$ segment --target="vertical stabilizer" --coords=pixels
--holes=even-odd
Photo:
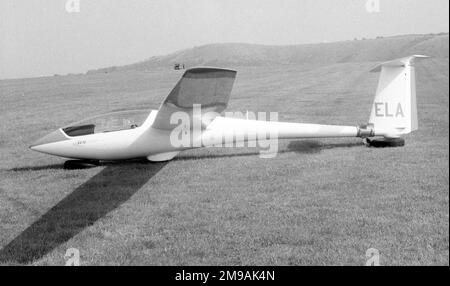
[[[383,63],[371,70],[373,72],[380,72],[380,76],[374,102],[373,103],[369,123],[373,125],[376,134],[382,135],[386,137],[398,137],[418,129],[418,123],[416,97],[415,74],[414,61],[418,58],[426,58],[426,56],[415,55]]]

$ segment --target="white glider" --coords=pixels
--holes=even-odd
[[[380,141],[388,145],[404,135],[418,129],[416,99],[414,59],[426,57],[415,55],[383,63],[371,71],[381,73],[368,124],[361,126],[345,126],[276,122],[222,117],[220,114],[227,106],[237,71],[227,69],[203,67],[188,69],[160,106],[159,110],[116,112],[87,119],[56,130],[40,139],[30,146],[32,150],[63,157],[84,160],[120,160],[140,158],[146,158],[150,161],[165,161],[170,160],[183,150],[196,148],[223,145],[228,146],[238,143],[249,142],[263,138],[268,134],[276,134],[276,139],[319,138],[332,137],[358,137],[365,138],[368,144],[377,145]],[[174,144],[177,132],[186,135],[189,140],[188,144]],[[188,119],[189,123],[179,124],[184,117]],[[382,140],[370,139],[379,136]]]

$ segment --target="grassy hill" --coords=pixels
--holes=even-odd
[[[354,124],[367,122],[379,75],[368,72],[377,60],[387,57],[423,52],[434,57],[417,63],[417,83],[419,130],[406,137],[406,147],[378,149],[364,147],[359,138],[281,141],[278,155],[271,159],[260,159],[256,149],[207,148],[184,152],[172,162],[154,164],[142,162],[114,163],[83,170],[63,170],[64,159],[31,152],[27,146],[38,138],[61,126],[86,117],[115,110],[157,107],[183,73],[168,65],[175,59],[199,59],[188,51],[121,68],[112,73],[0,81],[0,243],[0,264],[64,265],[66,249],[74,246],[80,250],[82,265],[205,265],[209,264],[246,265],[365,265],[367,248],[379,249],[381,265],[449,265],[449,79],[448,36],[407,36],[387,39],[337,43],[318,45],[322,51],[307,46],[294,48],[311,52],[311,59],[304,53],[289,53],[290,48],[261,47],[257,57],[268,59],[263,51],[268,50],[287,60],[294,58],[297,64],[275,63],[268,69],[246,63],[232,63],[234,52],[227,56],[228,62],[238,73],[228,111],[279,111],[279,120],[312,123]],[[348,45],[361,45],[364,49],[350,49]],[[393,41],[402,45],[385,45],[386,41]],[[409,46],[411,39],[415,37],[415,45]],[[157,63],[157,69],[145,69]],[[219,58],[212,53],[210,59]]]
[[[169,67],[176,63],[184,63],[187,67],[198,66],[234,66],[238,65],[259,66],[286,65],[311,65],[356,62],[384,61],[414,54],[425,54],[440,58],[449,58],[449,37],[447,33],[439,35],[411,35],[383,38],[303,45],[281,46],[274,46],[234,43],[205,45],[176,52],[168,55],[153,57],[145,61],[121,67],[112,67],[89,72],[110,72],[124,70],[139,70],[143,71],[161,67]]]

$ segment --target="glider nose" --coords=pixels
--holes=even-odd
[[[39,139],[31,145],[28,147],[32,150],[38,151],[42,151],[42,146],[51,143],[59,142],[60,141],[67,140],[67,138],[59,128],[58,130],[54,131],[43,137]]]

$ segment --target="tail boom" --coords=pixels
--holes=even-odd
[[[330,125],[312,124],[264,121],[239,119],[233,118],[217,117],[201,135],[202,147],[224,144],[228,144],[253,141],[258,140],[287,139],[317,138],[340,137],[361,137],[360,127],[354,126],[346,126]]]

